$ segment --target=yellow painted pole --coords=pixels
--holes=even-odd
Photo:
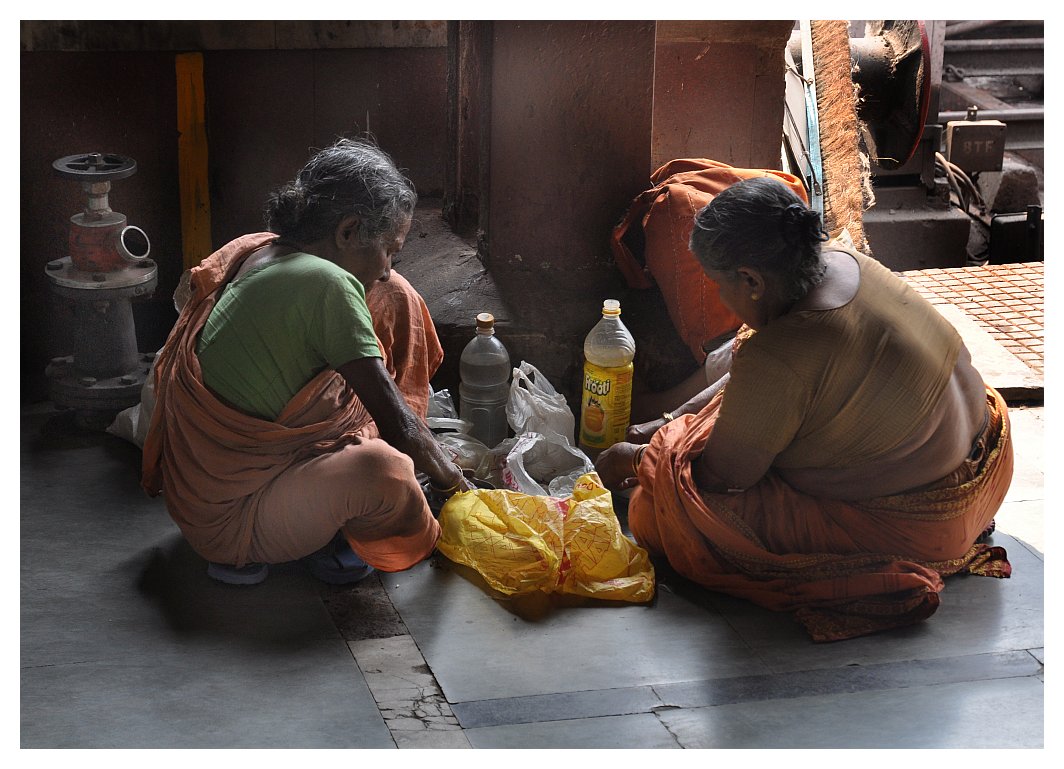
[[[178,151],[179,178],[183,256],[184,269],[198,265],[201,260],[212,253],[210,203],[208,180],[208,147],[205,120],[205,98],[202,53],[177,53],[176,60]]]

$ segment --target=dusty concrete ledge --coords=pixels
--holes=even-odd
[[[936,308],[959,332],[972,356],[973,363],[986,382],[996,389],[1008,403],[1044,401],[1043,377],[1006,349],[963,310],[951,304],[936,304]]]
[[[529,287],[521,280],[498,281],[478,259],[475,242],[458,237],[443,220],[439,201],[421,201],[410,235],[395,267],[423,296],[432,314],[446,357],[433,383],[438,389],[451,388],[455,393],[458,383],[458,362],[462,349],[474,333],[476,313],[487,311],[495,316],[499,336],[507,348],[514,366],[523,360],[533,363],[576,409],[583,360],[582,349],[583,338],[597,319],[602,297],[588,295],[576,278],[553,297],[549,306],[519,310],[525,297],[512,295]],[[635,290],[624,287],[612,289],[609,297],[621,300],[623,319],[637,340],[636,389],[665,390],[683,379],[698,366],[672,326],[660,290]],[[539,279],[535,289],[542,290],[544,278]]]

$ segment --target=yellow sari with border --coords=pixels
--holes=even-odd
[[[866,500],[859,503],[813,497],[793,489],[773,472],[742,493],[703,493],[692,480],[691,461],[701,453],[717,417],[723,393],[719,393],[699,414],[684,415],[665,425],[652,439],[639,467],[639,484],[629,505],[629,528],[639,543],[653,554],[663,555],[679,574],[709,589],[740,597],[772,610],[791,612],[817,642],[841,640],[919,622],[936,612],[944,577],[961,572],[1005,578],[1012,574],[1005,550],[976,541],[991,523],[1011,483],[1014,457],[1007,408],[999,393],[987,385],[988,422],[983,435],[988,451],[971,479],[962,483]]]

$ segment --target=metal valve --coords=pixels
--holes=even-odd
[[[127,224],[126,216],[110,209],[109,195],[112,181],[127,178],[137,171],[137,163],[129,157],[105,153],[89,153],[63,157],[52,163],[55,174],[61,178],[80,182],[86,197],[83,211],[70,217],[69,256],[52,260],[45,267],[55,293],[71,302],[75,320],[71,331],[75,344],[74,355],[58,358],[47,368],[54,403],[75,409],[78,421],[85,427],[105,427],[122,408],[137,404],[147,371],[137,347],[131,300],[151,295],[157,283],[157,266],[148,258],[151,244],[145,231]]]

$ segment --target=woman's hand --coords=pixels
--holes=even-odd
[[[474,480],[473,470],[459,468],[463,474],[463,476],[460,487],[456,493],[460,492],[476,490],[478,488]]]
[[[622,442],[613,445],[602,452],[595,461],[595,468],[604,487],[612,491],[620,491],[633,487],[639,483],[635,475],[635,460],[643,447],[637,444],[628,442]]]
[[[456,464],[452,464],[450,469],[457,474],[445,481],[441,481],[431,480],[432,487],[435,492],[447,498],[454,494],[475,489],[476,487],[470,477],[471,471],[464,470]]]
[[[475,490],[477,487],[471,477],[472,471],[462,470],[456,466],[462,473],[462,477],[448,487],[441,487],[431,480],[422,483],[422,488],[425,493],[430,509],[434,515],[438,516],[442,508],[451,497],[458,493]]]
[[[379,357],[354,360],[340,366],[338,370],[369,412],[385,442],[412,458],[415,470],[428,476],[437,489],[449,496],[458,491],[467,491],[475,488],[440,445],[424,421],[411,410]]]
[[[649,443],[652,437],[666,422],[663,416],[656,419],[639,424],[630,425],[626,432],[626,440],[631,443],[640,445]]]

